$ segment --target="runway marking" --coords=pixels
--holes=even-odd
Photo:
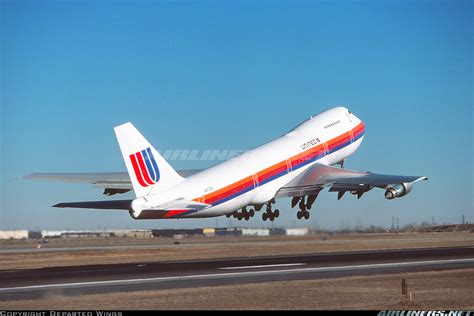
[[[290,264],[283,264],[263,265],[247,266],[243,266],[227,267],[219,268],[217,269],[224,270],[245,269],[267,268],[278,267],[282,267],[299,266],[308,265],[305,263],[294,263]]]
[[[308,268],[300,268],[281,270],[253,271],[205,274],[165,277],[130,279],[95,281],[70,283],[50,284],[46,284],[27,286],[10,287],[6,288],[0,288],[0,292],[28,290],[69,287],[80,287],[96,285],[109,285],[116,284],[139,283],[161,282],[190,280],[195,279],[235,277],[242,276],[271,275],[278,274],[291,274],[311,272],[326,272],[344,270],[365,270],[373,268],[390,268],[426,265],[439,265],[447,263],[474,263],[474,258],[469,258],[465,259],[459,259],[437,260],[427,261],[405,262],[386,263],[345,266],[322,267]]]

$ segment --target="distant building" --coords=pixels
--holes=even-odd
[[[115,230],[111,232],[112,236],[119,237],[124,237],[143,238],[147,238],[155,236],[151,230]]]
[[[232,228],[216,228],[215,233],[216,236],[224,236],[235,237],[242,236],[242,229],[240,228],[236,228],[230,227]]]
[[[28,237],[28,230],[15,230],[11,231],[0,231],[0,239],[27,239]]]
[[[42,230],[41,233],[42,238],[59,238],[63,235],[62,234],[66,232],[67,231],[54,231]]]
[[[304,236],[309,234],[309,229],[307,228],[289,228],[291,229],[286,229],[286,235],[289,236]]]
[[[268,236],[270,235],[270,231],[269,229],[257,228],[242,228],[242,236]]]
[[[203,230],[203,234],[208,237],[216,236],[215,235],[215,229],[213,228],[204,228]]]
[[[28,238],[31,239],[41,239],[42,237],[41,232],[39,231],[29,231],[28,234]]]
[[[191,236],[195,236],[197,235],[202,236],[203,234],[203,230],[201,229],[154,229],[153,228],[152,233],[154,237],[170,237],[170,238],[176,235]]]
[[[271,229],[270,230],[270,234],[271,236],[280,235],[284,235],[286,234],[286,230],[283,228],[273,228]]]

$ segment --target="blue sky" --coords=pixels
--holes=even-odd
[[[402,199],[386,201],[381,190],[371,191],[360,200],[350,195],[338,202],[334,193],[323,192],[314,207],[311,221],[298,223],[287,198],[277,204],[283,214],[275,225],[318,225],[323,228],[374,224],[389,226],[393,216],[400,218],[400,224],[425,221],[448,222],[460,221],[462,214],[473,222],[473,100],[472,1],[94,1],[1,1],[1,113],[1,185],[0,228],[31,228],[196,227],[216,224],[216,220],[133,221],[126,213],[49,208],[57,202],[103,199],[100,191],[87,185],[11,180],[32,172],[80,172],[121,171],[125,169],[113,131],[114,126],[131,120],[158,149],[249,149],[280,135],[315,113],[337,105],[345,105],[366,123],[366,136],[363,145],[347,162],[347,168],[385,173],[428,176],[430,180],[417,185],[411,194]],[[175,168],[205,168],[216,161],[171,161]],[[258,217],[248,222],[250,226],[267,225]],[[218,225],[238,224],[223,218],[217,221]]]

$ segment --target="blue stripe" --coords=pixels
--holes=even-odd
[[[151,164],[150,159],[148,155],[147,150],[142,150],[141,153],[145,161],[147,168],[148,173],[151,179],[155,182],[156,182],[156,175],[154,170]]]
[[[324,154],[320,154],[322,155],[318,155],[310,159],[304,161],[294,166],[293,166],[292,170],[295,170],[300,168],[304,166],[321,158],[324,157]]]
[[[148,173],[149,174],[151,179],[156,183],[159,179],[160,177],[160,173],[156,162],[150,147],[146,149],[141,151],[141,152],[146,164]]]
[[[223,203],[245,193],[250,191],[254,189],[254,185],[244,189],[218,201],[211,205],[215,206],[219,204]],[[345,147],[358,140],[364,135],[365,131],[362,131],[358,136],[354,137],[354,139],[352,142],[350,139],[344,143],[336,147],[329,151],[328,151],[327,155],[328,155],[337,151],[344,147]],[[325,156],[323,153],[312,158],[306,160],[292,167],[292,172]],[[262,185],[272,181],[288,173],[287,170],[279,173],[258,183]]]
[[[214,206],[223,203],[236,197],[250,191],[254,189],[253,185],[251,186],[249,186],[249,187],[242,190],[233,194],[218,201],[211,205],[213,205]]]
[[[288,173],[288,171],[287,169],[270,177],[261,181],[259,181],[259,185],[262,185],[269,182],[274,180]]]
[[[364,136],[365,132],[366,131],[362,131],[359,135],[354,138],[354,142],[363,136]]]
[[[151,147],[147,148],[147,151],[149,155],[150,159],[156,173],[156,178],[155,182],[159,181],[160,177],[160,172],[158,167],[154,156],[150,148]]]

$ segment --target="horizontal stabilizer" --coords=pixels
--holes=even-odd
[[[105,195],[109,195],[125,193],[132,189],[132,184],[129,176],[127,172],[104,172],[100,173],[34,173],[19,177],[19,179],[47,180],[76,183],[89,183],[96,187],[103,188]],[[185,170],[177,170],[177,173],[182,177],[186,178],[202,171],[202,169],[187,169]]]
[[[202,203],[190,200],[180,199],[172,201],[153,207],[148,207],[139,212],[134,218],[137,219],[165,219],[180,218],[188,216],[211,206],[210,204]],[[71,202],[59,203],[53,206],[59,208],[70,208],[91,209],[114,210],[131,210],[131,204],[133,200],[115,200],[113,201],[97,201]]]
[[[111,201],[97,201],[75,202],[71,202],[59,203],[52,206],[59,208],[74,208],[97,209],[106,209],[125,210],[129,210],[131,205],[132,200],[115,200]]]

